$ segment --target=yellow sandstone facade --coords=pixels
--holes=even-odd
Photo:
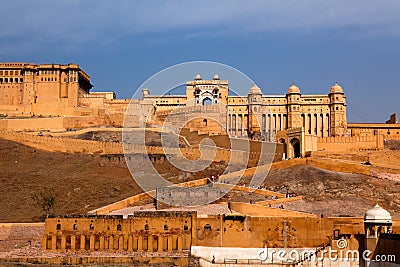
[[[147,88],[143,90],[143,100],[155,105],[155,112],[161,120],[164,114],[168,114],[168,111],[174,110],[184,107],[197,107],[210,106],[203,111],[213,110],[212,106],[219,107],[221,113],[225,112],[227,116],[222,126],[233,136],[248,136],[254,139],[270,141],[276,141],[276,132],[293,128],[303,127],[306,133],[320,137],[341,136],[346,133],[346,98],[341,87],[336,83],[327,95],[301,95],[300,89],[295,85],[290,86],[286,95],[264,95],[259,87],[255,85],[250,89],[247,96],[229,96],[229,85],[227,80],[220,80],[219,75],[214,75],[213,80],[203,80],[198,74],[194,80],[186,82],[186,95],[166,96],[152,96]]]
[[[0,113],[4,116],[28,117],[37,116],[79,116],[100,115],[110,113],[124,113],[129,100],[116,100],[114,92],[101,92],[97,93],[89,92],[93,86],[90,82],[90,76],[77,64],[73,63],[65,65],[59,64],[8,63],[0,63]]]
[[[199,74],[192,80],[186,82],[186,92],[182,95],[152,95],[150,89],[142,89],[142,99],[117,99],[114,92],[90,92],[93,86],[90,81],[90,76],[77,64],[0,63],[0,116],[7,118],[0,120],[0,130],[45,130],[75,128],[105,125],[122,126],[128,121],[128,127],[151,127],[170,126],[178,133],[184,128],[203,134],[219,135],[227,133],[234,137],[242,137],[262,141],[283,143],[287,145],[287,157],[305,156],[308,152],[317,150],[356,149],[383,149],[383,140],[400,139],[400,125],[395,115],[385,123],[378,124],[366,123],[347,123],[346,97],[341,86],[336,83],[325,94],[303,95],[298,87],[293,83],[283,95],[267,95],[256,85],[250,88],[246,96],[235,96],[230,94],[228,80],[222,80],[217,74],[211,79],[202,79]],[[62,117],[57,121],[50,117]]]

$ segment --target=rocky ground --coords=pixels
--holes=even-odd
[[[34,222],[43,220],[44,213],[31,196],[44,192],[54,194],[56,198],[54,207],[51,211],[51,215],[74,214],[82,214],[94,209],[107,205],[142,192],[131,176],[128,169],[118,165],[104,164],[104,157],[97,155],[63,153],[59,152],[50,152],[34,149],[9,140],[0,139],[0,222]],[[206,170],[188,175],[183,175],[171,165],[167,163],[156,163],[156,168],[169,175],[172,182],[182,182],[211,176],[218,172],[218,168],[224,169],[219,163]]]
[[[282,170],[274,170],[270,171],[262,186],[268,189],[282,193],[295,193],[304,197],[303,201],[296,202],[285,204],[284,207],[297,210],[301,210],[331,216],[363,216],[364,212],[378,203],[383,207],[387,209],[395,216],[400,217],[400,183],[390,180],[374,178],[366,175],[333,172],[302,165],[304,166],[296,166]]]
[[[104,156],[82,154],[54,153],[38,150],[13,142],[0,139],[0,183],[0,222],[27,222],[42,221],[44,213],[31,197],[43,191],[54,193],[56,200],[55,206],[51,211],[52,215],[75,214],[81,214],[142,192],[126,168],[122,165],[104,164]],[[287,208],[312,212],[329,216],[362,216],[366,210],[378,203],[389,211],[396,217],[400,217],[400,182],[363,175],[332,172],[307,166],[296,166],[291,168],[270,171],[262,186],[268,189],[282,193],[295,193],[304,197],[303,201],[283,205]],[[169,179],[173,182],[182,182],[211,176],[223,171],[224,165],[214,163],[208,170],[187,175],[183,175],[167,162],[157,162],[157,168],[161,174],[170,174]],[[262,200],[259,196],[246,195],[240,192],[230,193],[224,197],[222,201],[235,201],[254,202]],[[373,163],[384,163],[388,158],[391,163],[395,161],[399,151],[386,151],[380,154],[368,155]],[[246,183],[247,177],[239,183]]]

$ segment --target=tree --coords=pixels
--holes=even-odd
[[[42,210],[46,214],[46,218],[49,218],[50,214],[50,212],[54,206],[56,202],[56,196],[53,191],[47,190],[40,190],[42,191],[33,194],[32,197],[32,198],[35,202]]]

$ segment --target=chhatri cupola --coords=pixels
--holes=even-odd
[[[365,212],[364,219],[364,224],[366,236],[368,238],[378,238],[381,233],[390,233],[391,231],[392,222],[392,218],[389,212],[381,207],[377,204],[376,205],[376,206],[372,208]]]

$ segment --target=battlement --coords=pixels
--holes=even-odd
[[[348,137],[344,136],[326,137],[318,137],[317,142],[317,146],[318,150],[335,151],[348,151],[371,150],[384,150],[384,139],[382,135],[377,135],[375,136],[352,136]]]

